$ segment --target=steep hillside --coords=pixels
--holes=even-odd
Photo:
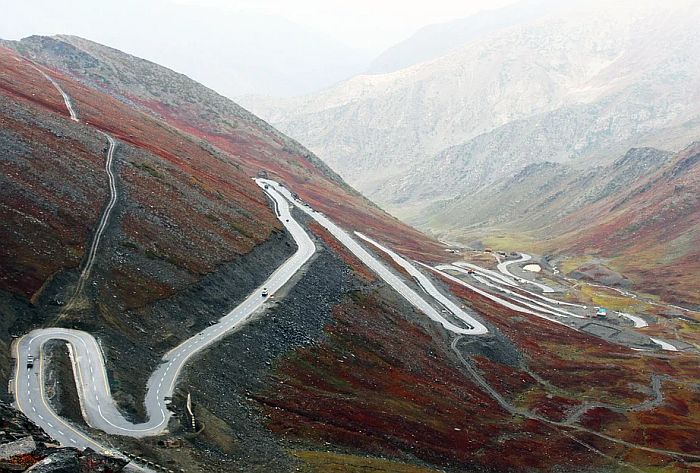
[[[697,384],[699,380],[697,315],[670,317],[665,308],[634,302],[650,325],[637,331],[626,319],[599,326],[587,319],[590,297],[562,278],[552,277],[568,310],[579,310],[577,317],[544,315],[542,298],[533,311],[493,295],[491,286],[474,287],[445,273],[419,272],[409,260],[435,264],[458,256],[383,213],[349,187],[305,149],[229,101],[169,70],[77,38],[35,38],[0,51],[0,213],[0,323],[0,388],[26,415],[70,442],[92,439],[158,470],[268,472],[310,471],[449,472],[614,472],[629,466],[682,473],[700,457]],[[670,183],[696,165],[690,155],[665,169],[658,182]],[[356,228],[406,256],[405,261],[354,234]],[[649,335],[663,337],[675,351],[661,351]],[[297,193],[313,206],[284,207]],[[461,255],[493,266],[492,254]],[[584,327],[592,325],[620,337],[577,329],[572,320]],[[250,179],[262,170],[282,184]]]
[[[17,42],[8,42],[8,46],[60,70],[125,102],[151,114],[177,129],[201,139],[234,157],[236,163],[251,177],[264,170],[291,185],[302,198],[337,219],[348,227],[382,235],[394,244],[410,251],[420,246],[428,251],[438,249],[433,242],[418,232],[390,217],[356,192],[314,155],[303,147],[231,101],[182,75],[158,65],[80,38],[62,36],[58,37],[33,37]],[[108,128],[114,125],[104,122],[100,116],[85,117]]]
[[[247,103],[250,108],[311,148],[355,187],[399,217],[421,213],[424,202],[450,199],[503,178],[512,177],[529,164],[545,161],[573,163],[581,167],[596,165],[633,147],[650,146],[676,151],[694,140],[700,131],[698,100],[700,62],[695,52],[700,46],[696,25],[700,18],[700,5],[694,0],[675,0],[671,2],[593,2],[485,36],[438,58],[387,74],[359,76],[320,93],[279,102]]]
[[[640,288],[677,303],[700,305],[700,295],[697,290],[698,278],[700,274],[700,177],[700,144],[696,143],[678,154],[673,160],[658,171],[606,199],[584,207],[568,216],[559,225],[554,234],[563,234],[546,244],[557,252],[607,258],[612,266],[630,277]]]
[[[445,23],[431,25],[421,28],[409,38],[389,48],[373,60],[366,72],[368,74],[384,74],[394,72],[419,63],[435,59],[466,44],[496,31],[529,21],[545,15],[562,4],[551,0],[522,0],[508,6],[494,10],[486,10],[465,18]]]
[[[0,92],[2,131],[2,182],[0,231],[4,242],[0,255],[1,274],[2,341],[8,348],[2,351],[3,378],[8,376],[9,335],[26,333],[29,328],[59,320],[103,333],[107,344],[140,353],[145,363],[157,360],[146,348],[184,336],[192,327],[202,327],[210,316],[201,306],[201,294],[206,294],[215,310],[224,310],[230,298],[239,296],[289,254],[279,222],[258,187],[229,158],[185,134],[102,93],[74,82],[54,71],[48,71],[69,90],[76,109],[85,123],[69,120],[61,95],[32,63],[1,48]],[[109,192],[105,161],[109,142],[98,130],[109,131],[118,139],[114,169],[119,197],[100,244],[89,283],[69,311],[66,303],[73,299],[79,276]],[[127,369],[133,364],[129,357],[116,357],[115,379],[127,386],[142,381]],[[228,271],[254,264],[260,269],[235,282],[242,288],[233,290],[224,278]],[[160,333],[155,341],[150,334]]]

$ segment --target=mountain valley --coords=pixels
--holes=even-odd
[[[393,180],[418,157],[440,152],[450,131],[419,132],[382,164],[354,147],[374,142],[387,151],[400,140],[368,126],[361,145],[341,134],[334,135],[344,154],[323,147],[319,156],[230,100],[177,72],[77,36],[61,35],[0,42],[0,322],[0,396],[23,413],[56,441],[129,461],[124,471],[357,472],[549,472],[691,471],[700,460],[700,419],[699,314],[694,283],[698,270],[698,144],[690,145],[695,112],[668,97],[669,115],[647,134],[629,132],[629,141],[658,135],[687,147],[678,153],[645,147],[612,157],[604,139],[594,146],[602,158],[582,167],[572,159],[525,159],[507,172],[491,172],[489,189],[451,183],[410,218],[443,239],[481,245],[447,244],[391,216],[351,186],[373,181],[356,177],[382,167]],[[365,104],[341,104],[319,112],[294,104],[295,115],[331,123],[360,111],[384,120],[385,105],[403,100],[374,98]],[[542,96],[514,111],[493,112],[491,128],[513,115],[551,114],[561,97]],[[613,259],[644,288],[595,277]],[[530,236],[486,245],[482,227]],[[352,173],[332,171],[349,156],[367,156]],[[455,131],[454,147],[488,130]],[[401,154],[414,145],[422,150],[411,156]],[[376,76],[372,87],[381,87],[387,77]]]

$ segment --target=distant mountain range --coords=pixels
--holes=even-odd
[[[469,17],[449,22],[426,26],[420,29],[409,38],[389,48],[373,60],[367,70],[367,74],[387,74],[423,62],[437,58],[472,41],[491,33],[502,29],[531,21],[553,11],[562,6],[562,2],[554,0],[524,0],[496,10],[485,10]]]
[[[700,49],[700,38],[696,26],[700,17],[700,4],[696,1],[669,2],[596,2],[566,9],[513,26],[487,29],[463,46],[437,58],[390,73],[359,76],[317,94],[292,99],[247,101],[243,104],[310,147],[348,181],[379,204],[409,221],[433,202],[448,200],[516,174],[530,164],[549,161],[585,167],[608,163],[631,148],[649,146],[678,151],[700,136],[700,57],[695,52]]]

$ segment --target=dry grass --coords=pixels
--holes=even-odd
[[[310,472],[319,473],[428,473],[434,473],[439,470],[429,469],[412,465],[374,458],[328,452],[296,450],[291,453],[304,461]]]

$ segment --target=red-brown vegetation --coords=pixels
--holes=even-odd
[[[14,54],[0,48],[0,93],[12,101],[18,100],[38,123],[25,123],[7,114],[0,115],[4,129],[10,130],[31,146],[32,154],[2,162],[2,172],[15,192],[4,192],[0,211],[5,218],[6,242],[1,256],[4,269],[3,288],[32,298],[51,275],[61,270],[78,266],[107,195],[107,179],[103,167],[106,140],[94,132],[93,127],[107,131],[119,140],[114,168],[119,176],[120,204],[140,210],[127,213],[118,225],[128,241],[153,258],[158,258],[183,270],[179,282],[164,293],[162,283],[144,280],[138,285],[128,285],[126,280],[114,279],[115,284],[126,284],[118,292],[128,296],[130,306],[144,304],[171,294],[220,265],[250,251],[281,226],[257,185],[227,156],[209,151],[194,139],[102,93],[78,83],[55,71],[46,70],[68,92],[81,120],[89,122],[91,127],[67,121],[65,104],[54,86],[24,59],[16,60]],[[80,127],[84,139],[60,137],[42,117],[45,107],[58,112],[55,128]],[[84,197],[82,201],[75,201],[76,190]],[[121,271],[134,272],[139,269],[122,267]]]
[[[452,356],[423,329],[407,320],[376,296],[355,295],[355,299],[334,309],[335,324],[327,328],[327,339],[319,345],[301,349],[278,365],[267,390],[257,396],[269,417],[269,428],[282,435],[321,442],[326,441],[379,454],[400,455],[405,452],[439,465],[481,466],[500,471],[523,471],[534,466],[541,468],[573,462],[592,462],[587,451],[578,452],[575,444],[556,430],[539,422],[520,419],[507,413],[481,389],[452,361]]]
[[[670,162],[656,173],[643,180],[623,195],[614,195],[565,218],[559,225],[570,231],[547,243],[548,248],[561,253],[591,255],[599,255],[610,259],[610,264],[631,278],[643,291],[660,295],[666,301],[688,304],[700,304],[700,293],[696,290],[700,271],[700,211],[700,144],[696,143],[680,153]]]

